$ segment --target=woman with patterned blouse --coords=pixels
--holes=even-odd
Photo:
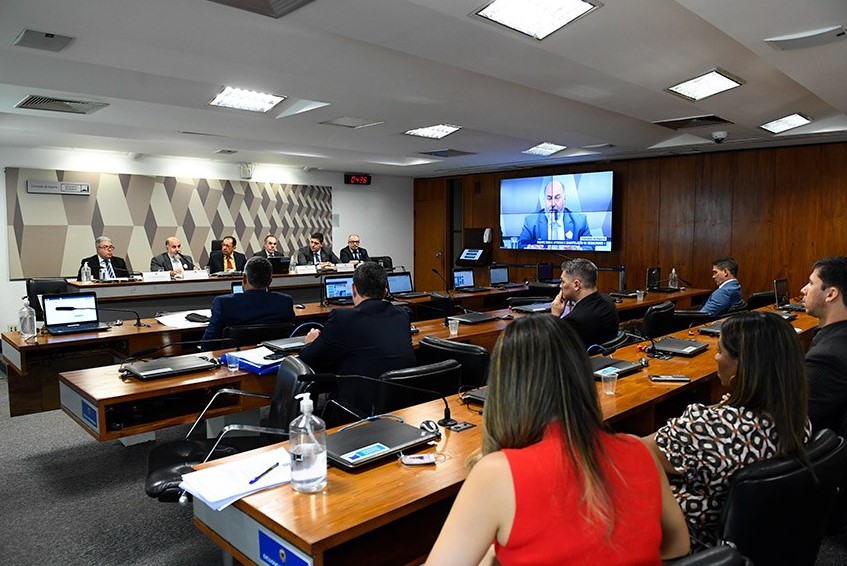
[[[717,405],[692,404],[679,417],[671,419],[653,435],[644,439],[658,457],[669,476],[672,489],[686,517],[694,549],[717,544],[717,528],[730,483],[735,473],[745,465],[776,457],[799,457],[806,460],[804,445],[812,433],[807,414],[807,386],[803,361],[803,350],[796,332],[788,322],[773,313],[750,312],[736,315],[724,321],[716,354],[717,372],[723,386],[729,391]]]

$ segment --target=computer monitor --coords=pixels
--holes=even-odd
[[[474,287],[474,276],[473,269],[463,269],[457,268],[453,270],[453,283],[454,289],[457,289],[470,287]]]
[[[388,290],[390,294],[406,293],[415,291],[414,290],[410,272],[399,272],[397,273],[391,273],[387,274]]]
[[[326,300],[352,299],[353,295],[352,289],[353,279],[353,275],[349,276],[329,276],[325,277],[324,282],[325,296]]]
[[[539,263],[536,265],[537,277],[537,281],[545,281],[553,279],[553,263]]]
[[[508,266],[496,266],[492,265],[489,269],[490,277],[490,283],[493,287],[495,285],[509,283],[510,279]]]
[[[649,291],[649,289],[659,287],[661,282],[661,267],[652,267],[647,269],[646,282],[646,287]]]
[[[774,279],[774,285],[775,305],[777,309],[790,303],[788,279]]]

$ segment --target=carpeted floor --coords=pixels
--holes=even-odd
[[[221,563],[220,549],[193,527],[191,507],[160,503],[147,497],[144,491],[147,454],[153,443],[126,448],[118,442],[98,443],[60,410],[9,418],[7,384],[4,377],[0,383],[0,513],[3,527],[0,531],[0,563],[19,566],[49,564],[78,565],[204,565]],[[187,431],[180,427],[156,435],[166,440],[178,438]]]

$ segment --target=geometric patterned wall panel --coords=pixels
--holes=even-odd
[[[289,255],[308,243],[310,233],[317,231],[324,232],[326,244],[331,246],[332,220],[332,188],[328,186],[294,185],[233,180],[204,179],[15,168],[6,168],[6,182],[9,276],[11,280],[38,277],[75,277],[82,258],[95,254],[94,241],[100,234],[112,238],[116,255],[125,258],[132,271],[148,271],[151,256],[163,253],[165,239],[174,235],[181,240],[183,253],[191,256],[201,266],[207,265],[211,241],[231,235],[239,241],[235,248],[249,257],[261,250],[264,237],[272,233],[278,238],[280,251]],[[88,183],[92,193],[88,196],[41,194],[28,194],[26,180]]]

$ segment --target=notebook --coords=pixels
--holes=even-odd
[[[473,312],[467,312],[467,313],[449,316],[447,320],[457,320],[461,323],[471,324],[475,324],[498,319],[499,318],[487,313]]]
[[[181,374],[217,369],[218,363],[212,359],[192,354],[182,356],[166,357],[148,361],[139,361],[125,364],[122,369],[126,373],[144,381],[168,377]]]
[[[426,292],[415,292],[414,287],[410,272],[396,272],[387,274],[388,290],[390,295],[395,297],[406,298],[424,297],[430,294]]]
[[[514,283],[510,281],[509,269],[508,266],[502,265],[493,265],[489,267],[490,283],[492,287],[501,288],[508,288],[523,287],[524,285],[520,283]]]
[[[99,322],[96,293],[92,292],[81,292],[79,293],[57,294],[45,294],[42,298],[44,317],[44,326],[50,334],[59,335],[82,332],[109,330],[108,324]]]
[[[377,419],[328,435],[326,439],[328,460],[340,468],[352,471],[397,453],[420,446],[438,438],[438,434],[390,419]]]
[[[305,336],[297,336],[288,338],[278,339],[262,342],[261,345],[276,352],[288,352],[300,349],[305,346]]]
[[[267,258],[272,266],[272,272],[274,275],[289,274],[291,260],[289,257],[273,256]]]
[[[345,276],[326,276],[324,279],[324,295],[327,301],[334,304],[352,304],[352,291],[353,275]]]
[[[658,353],[676,355],[691,357],[696,355],[704,351],[708,348],[708,344],[700,341],[688,339],[681,339],[670,337],[664,337],[654,342],[654,353]]]
[[[591,357],[590,362],[595,380],[601,380],[604,374],[613,371],[620,377],[640,371],[644,367],[641,363],[628,361],[610,357]]]
[[[474,274],[473,269],[457,268],[453,268],[453,286],[455,291],[462,292],[481,292],[488,290],[486,288],[476,287],[474,283]]]

